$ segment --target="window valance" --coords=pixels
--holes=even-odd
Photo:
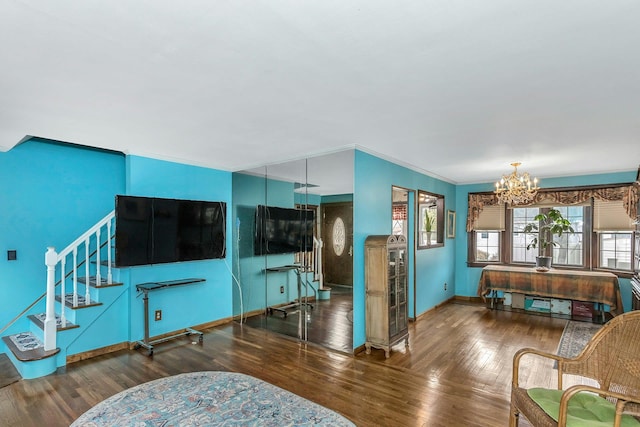
[[[596,200],[607,201],[622,201],[623,206],[626,213],[632,220],[636,220],[638,213],[639,187],[639,182],[626,185],[613,187],[583,188],[578,188],[570,190],[558,190],[554,189],[540,190],[535,197],[530,203],[518,205],[519,207],[534,206],[548,206],[552,204],[559,206],[575,205],[584,204],[592,198]],[[492,206],[498,204],[497,196],[492,193],[469,193],[468,201],[467,232],[475,230],[476,224],[484,206]]]

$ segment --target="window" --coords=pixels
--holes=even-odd
[[[535,259],[538,254],[535,250],[527,250],[527,246],[536,235],[533,233],[524,233],[523,230],[526,225],[534,221],[534,217],[540,213],[540,208],[514,208],[512,211],[512,232],[511,247],[512,249],[511,258],[513,262],[535,262]]]
[[[468,266],[481,267],[490,263],[521,264],[533,265],[538,255],[553,256],[552,265],[562,268],[593,269],[612,270],[621,277],[631,277],[632,273],[640,268],[640,236],[633,218],[637,217],[637,206],[634,201],[640,193],[636,185],[623,184],[615,186],[594,186],[555,190],[549,188],[538,200],[539,206],[513,207],[498,204],[493,193],[469,193],[467,218],[468,254]],[[530,233],[524,233],[525,226],[533,221],[536,215],[547,212],[553,207],[561,212],[564,218],[568,219],[574,231],[553,237],[556,246],[527,250],[527,246],[538,234],[537,229]]]
[[[479,263],[498,263],[502,261],[502,238],[505,227],[505,210],[503,205],[485,205],[474,224],[473,232],[469,234],[470,240],[470,250],[469,259]]]
[[[573,233],[569,232],[561,234],[563,236],[554,236],[554,241],[558,246],[553,247],[553,259],[552,264],[556,265],[579,266],[585,265],[583,245],[583,239],[585,208],[582,206],[571,206],[569,207],[555,207],[562,213],[563,217],[569,220],[574,231]]]
[[[417,216],[418,228],[418,248],[420,249],[441,246],[444,244],[444,196],[430,193],[418,190],[418,211]]]
[[[627,214],[622,201],[606,201],[596,200],[594,203],[594,230],[597,234],[598,238],[598,263],[601,268],[627,271],[631,271],[633,267],[632,261],[635,241],[634,234],[635,224]],[[640,248],[635,248],[636,252]]]
[[[393,220],[392,223],[392,234],[397,235],[404,235],[406,234],[405,227],[406,229],[405,224],[406,220]]]
[[[599,233],[599,248],[600,258],[599,263],[602,268],[621,270],[631,270],[632,264],[632,249],[633,233],[628,232],[626,233],[619,232],[615,233]]]
[[[392,205],[392,234],[397,235],[402,235],[407,236],[408,208],[408,193],[406,189],[396,187],[392,187],[393,200]]]
[[[523,229],[529,223],[534,222],[535,216],[548,210],[544,208],[512,208],[512,262],[533,263],[538,255],[553,257],[553,265],[584,266],[583,236],[584,206],[554,207],[561,212],[563,216],[571,222],[574,232],[564,233],[560,236],[552,237],[557,246],[549,246],[545,252],[540,247],[536,250],[527,250],[527,246],[533,238],[537,236],[537,232],[533,233],[524,233]]]
[[[475,231],[475,260],[478,262],[500,262],[500,241],[501,233],[498,231]]]

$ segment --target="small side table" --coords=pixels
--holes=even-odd
[[[148,296],[149,292],[172,287],[204,282],[204,278],[191,278],[168,281],[143,283],[136,285],[136,290],[143,293],[144,315],[144,339],[141,341],[136,341],[135,349],[142,347],[147,349],[149,357],[153,356],[153,349],[155,344],[165,342],[182,336],[186,336],[194,334],[199,335],[199,343],[203,343],[203,333],[191,328],[186,328],[183,332],[166,337],[151,341],[149,339],[149,317]]]
[[[313,305],[307,302],[302,302],[302,283],[301,272],[305,271],[302,266],[295,264],[291,265],[287,265],[283,266],[266,268],[265,272],[287,272],[292,270],[295,272],[297,280],[297,299],[293,302],[283,306],[275,307],[267,307],[267,314],[272,315],[274,310],[283,313],[283,317],[286,318],[290,309],[294,309],[299,310],[304,307],[308,307],[313,309]],[[317,292],[312,288],[313,292]]]

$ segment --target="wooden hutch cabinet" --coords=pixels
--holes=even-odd
[[[407,290],[408,284],[406,263],[407,255],[407,245],[406,238],[401,235],[372,235],[365,240],[365,275],[366,297],[366,353],[370,355],[371,347],[385,349],[385,357],[389,357],[391,347],[404,339],[408,346],[408,295]]]

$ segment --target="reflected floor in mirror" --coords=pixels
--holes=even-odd
[[[331,349],[351,354],[353,353],[353,331],[352,318],[353,300],[351,287],[331,284],[325,286],[331,288],[329,300],[309,300],[312,307],[292,307],[286,310],[286,317],[283,312],[276,310],[269,310],[270,313],[253,316],[246,319],[246,324],[252,327],[267,329],[271,331],[296,338],[300,336],[304,325],[300,320],[306,318],[308,341]]]

